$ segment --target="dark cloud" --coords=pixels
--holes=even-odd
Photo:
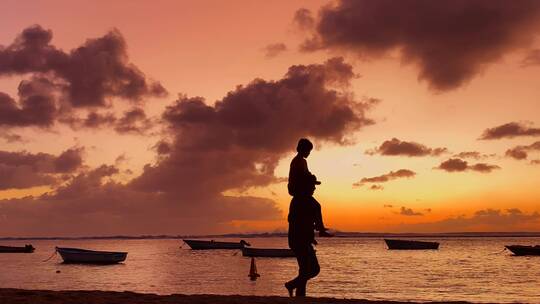
[[[466,152],[461,152],[452,156],[454,158],[459,158],[463,159],[464,158],[468,158],[478,160],[485,159],[487,158],[497,156],[494,154],[485,154],[475,151],[464,151]]]
[[[534,159],[536,160],[532,160],[529,162],[533,165],[540,165],[540,159]]]
[[[540,215],[538,212],[528,213],[522,212],[520,209],[514,208],[504,210],[496,209],[486,209],[477,211],[471,216],[467,216],[463,215],[455,217],[451,217],[440,221],[414,224],[401,224],[393,229],[402,232],[468,232],[491,231],[509,232],[514,231],[530,231],[532,227],[537,227],[540,222]]]
[[[382,206],[385,208],[393,208],[393,205],[389,204],[386,204]]]
[[[128,161],[128,158],[124,152],[123,154],[119,155],[115,160],[115,166],[118,166]]]
[[[55,173],[65,173],[72,172],[82,166],[83,162],[82,156],[83,148],[73,148],[65,151],[60,154],[54,161]]]
[[[507,157],[511,157],[518,160],[527,159],[528,155],[527,151],[525,150],[524,146],[519,146],[514,148],[506,150],[505,154]]]
[[[351,134],[373,123],[365,114],[377,101],[370,99],[359,101],[347,89],[349,81],[354,77],[353,68],[338,57],[321,64],[291,66],[283,78],[276,81],[257,79],[244,86],[239,86],[213,105],[209,105],[200,97],[181,96],[163,112],[163,120],[168,124],[167,135],[156,147],[159,155],[155,163],[146,165],[142,174],[126,184],[115,182],[116,177],[103,174],[104,170],[84,172],[51,194],[31,199],[0,201],[0,212],[9,219],[3,223],[2,233],[21,234],[29,226],[44,228],[40,230],[28,228],[27,234],[67,234],[210,233],[231,231],[233,221],[274,220],[282,217],[282,212],[271,199],[244,195],[231,196],[224,193],[236,193],[254,187],[262,187],[284,180],[275,176],[274,171],[280,160],[295,150],[298,138],[309,137],[317,143],[349,144]],[[55,225],[60,216],[64,219],[61,225]],[[38,209],[31,209],[30,205],[39,205]]]
[[[372,185],[368,188],[371,190],[382,190],[385,188],[381,185],[375,184],[373,185]]]
[[[540,140],[529,145],[520,145],[510,149],[508,149],[505,153],[506,156],[509,157],[519,160],[523,160],[528,158],[528,153],[532,151],[540,151]]]
[[[475,171],[485,173],[489,173],[494,170],[499,169],[500,169],[500,167],[496,165],[494,165],[483,163],[476,163],[478,164],[471,165],[470,164],[469,169]]]
[[[500,169],[500,166],[494,165],[484,163],[470,164],[466,161],[456,158],[451,158],[441,163],[436,169],[443,170],[449,172],[463,172],[469,170],[475,171],[483,173],[489,173],[496,169]]]
[[[5,131],[0,130],[0,138],[7,142],[7,143],[24,142],[24,141],[23,137],[17,134]]]
[[[21,81],[18,90],[18,100],[0,92],[0,127],[20,127],[35,126],[45,128],[50,127],[57,121],[69,124],[76,127],[95,127],[106,126],[117,120],[110,114],[98,114],[94,109],[111,107],[113,99],[120,98],[140,105],[145,97],[161,97],[166,95],[166,91],[159,83],[150,80],[134,65],[128,59],[126,42],[118,30],[113,30],[102,37],[88,40],[82,45],[67,53],[51,44],[52,31],[43,29],[39,24],[23,30],[13,43],[5,47],[0,47],[0,76],[26,75],[30,74],[30,79]],[[141,118],[141,110],[137,109],[125,114],[115,127],[119,133],[139,133],[146,118]],[[85,120],[77,118],[76,109],[91,109]]]
[[[371,155],[377,155],[375,154],[390,156],[406,156],[410,157],[429,156],[438,156],[442,154],[447,152],[447,148],[430,148],[416,142],[412,142],[402,141],[396,138],[391,138],[393,139],[385,141],[380,146],[375,148],[371,150],[366,151],[366,154]]]
[[[389,173],[374,177],[367,178],[363,178],[358,182],[354,183],[353,186],[357,186],[358,187],[363,185],[367,183],[382,183],[401,178],[410,178],[415,177],[416,173],[410,170],[406,169],[399,169],[401,170],[393,171],[389,172]]]
[[[33,77],[29,80],[23,80],[18,87],[18,101],[16,101],[7,94],[0,92],[0,127],[24,127],[29,126],[48,127],[54,124],[57,114],[57,109],[53,92],[55,87],[48,79],[41,77]]]
[[[515,122],[511,122],[493,128],[489,128],[484,131],[480,138],[480,139],[485,140],[491,140],[505,138],[511,138],[523,136],[540,136],[540,128],[533,128],[523,123]]]
[[[379,57],[398,49],[402,62],[419,66],[419,79],[427,81],[431,88],[440,91],[454,89],[466,83],[483,71],[486,67],[499,60],[506,54],[515,50],[530,47],[540,30],[540,2],[533,0],[508,1],[504,0],[456,0],[436,1],[414,0],[401,1],[387,0],[341,0],[333,5],[326,5],[320,11],[311,37],[304,42],[302,48],[307,51],[322,49],[334,49],[354,52],[362,56]],[[308,25],[312,19],[310,14],[303,9],[294,18],[299,25]],[[300,19],[298,15],[307,17]]]
[[[89,112],[84,120],[82,120],[82,126],[86,128],[101,128],[101,127],[114,125],[116,121],[116,116],[112,113],[107,113]]]
[[[443,162],[439,165],[438,169],[444,170],[450,172],[459,172],[464,171],[468,169],[468,162],[460,159],[450,159]]]
[[[143,135],[147,134],[157,125],[156,121],[148,117],[143,109],[138,107],[137,107],[124,111],[120,117],[117,117],[116,113],[108,112],[101,113],[96,111],[91,111],[87,113],[86,117],[70,116],[60,118],[59,121],[68,125],[75,130],[84,129],[96,129],[111,128],[119,134],[132,134]]]
[[[265,53],[265,57],[269,58],[273,58],[286,51],[287,51],[287,46],[283,43],[273,43],[275,44],[270,44],[265,47],[264,50]]]
[[[373,122],[365,116],[365,111],[371,107],[373,102],[357,102],[348,94],[343,94],[327,87],[333,85],[345,86],[354,75],[351,66],[343,62],[342,58],[334,58],[321,65],[300,65],[292,66],[283,79],[276,81],[255,80],[246,86],[240,86],[212,106],[205,104],[202,98],[181,96],[175,103],[167,108],[163,116],[178,138],[171,144],[171,151],[168,158],[156,166],[146,168],[144,174],[133,182],[137,187],[162,191],[184,189],[188,192],[192,191],[218,194],[228,189],[265,185],[276,180],[273,173],[279,159],[285,154],[293,150],[298,138],[307,137],[343,144],[347,142],[347,135]]]
[[[158,155],[168,155],[172,150],[171,144],[165,141],[161,140],[153,147],[156,151]]]
[[[56,183],[57,179],[53,176],[36,172],[29,166],[11,166],[0,163],[0,190],[15,189],[21,189],[33,187],[38,186],[51,185]]]
[[[147,117],[143,109],[139,108],[135,108],[124,112],[122,117],[118,120],[115,126],[115,130],[119,133],[125,133],[144,134],[151,129],[154,125],[152,121]]]
[[[231,231],[230,223],[231,219],[252,220],[256,214],[257,219],[271,219],[276,216],[277,211],[272,201],[249,196],[236,198],[224,196],[221,201],[209,203],[205,201],[185,202],[165,194],[140,191],[114,181],[115,176],[119,171],[115,166],[102,166],[96,169],[80,174],[64,186],[51,193],[32,198],[13,199],[0,201],[0,221],[2,228],[0,236],[55,236],[121,235],[164,234],[206,234],[218,231]]]
[[[45,153],[40,153],[34,154],[26,152],[16,152],[0,151],[0,190],[13,189],[22,189],[36,186],[55,185],[59,180],[59,174],[70,173],[74,172],[81,167],[83,163],[82,154],[84,150],[81,148],[72,148],[63,152],[57,156]]]
[[[160,83],[149,81],[137,67],[128,61],[127,48],[125,40],[118,30],[114,29],[102,37],[88,40],[81,46],[67,53],[50,44],[52,37],[52,31],[43,29],[40,25],[35,25],[24,30],[11,45],[0,49],[0,75],[19,75],[29,73],[52,73],[57,78],[65,83],[66,98],[73,107],[86,107],[105,106],[110,104],[110,98],[117,97],[136,102],[146,96],[162,96],[167,93]]]
[[[423,216],[424,214],[420,212],[416,211],[413,210],[413,209],[405,207],[402,206],[399,213],[400,215],[409,216]]]
[[[526,56],[523,59],[521,63],[522,65],[522,67],[527,67],[531,66],[540,65],[540,49],[532,49],[534,50],[530,50]]]
[[[296,11],[294,15],[294,19],[293,19],[297,27],[303,30],[311,30],[314,28],[315,24],[315,19],[312,14],[308,9],[302,8]]]

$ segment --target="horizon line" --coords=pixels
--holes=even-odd
[[[173,235],[169,234],[151,235],[113,235],[91,236],[34,236],[12,237],[6,236],[0,237],[0,240],[73,240],[96,239],[173,239],[196,238],[236,238],[243,237],[247,238],[266,237],[286,237],[288,232],[257,232],[253,233],[237,233],[215,234],[197,234]],[[436,232],[430,233],[414,232],[403,232],[399,233],[389,232],[354,232],[336,231],[335,237],[339,238],[346,237],[365,237],[369,238],[384,237],[439,237],[443,238],[462,237],[540,237],[540,231],[532,231],[506,232],[502,231],[484,232]]]

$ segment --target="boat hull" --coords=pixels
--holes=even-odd
[[[242,248],[242,254],[243,256],[252,257],[277,257],[282,258],[295,257],[295,256],[294,252],[290,249],[283,249],[261,248]]]
[[[27,245],[23,247],[9,246],[0,246],[0,253],[30,253],[34,252],[35,248],[31,245]]]
[[[201,250],[224,249],[241,249],[248,243],[236,242],[225,242],[217,241],[195,240],[191,240],[186,239],[182,240],[192,249],[197,250]]]
[[[440,247],[438,242],[416,241],[406,240],[384,239],[385,242],[390,250],[436,250]]]
[[[62,258],[65,263],[75,263],[98,264],[114,264],[122,262],[127,258],[127,252],[115,252],[99,251],[89,250],[74,248],[61,248],[57,247],[56,249]]]
[[[515,255],[518,256],[540,256],[540,247],[539,245],[535,246],[512,245],[507,245],[509,246],[504,246]]]

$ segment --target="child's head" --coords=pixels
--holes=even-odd
[[[310,153],[313,148],[313,145],[309,140],[305,138],[301,138],[298,142],[297,147],[297,151],[301,156],[305,158],[309,156]]]

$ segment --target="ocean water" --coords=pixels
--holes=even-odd
[[[296,276],[297,268],[296,259],[257,258],[256,263],[261,277],[253,283],[247,276],[251,261],[235,250],[193,251],[179,240],[165,239],[161,240],[78,240],[16,241],[0,241],[1,245],[15,245],[31,243],[37,248],[34,254],[0,254],[0,287],[11,288],[63,290],[100,290],[131,291],[164,294],[182,293],[187,294],[287,295],[282,283]],[[463,300],[477,302],[517,302],[540,303],[540,257],[517,257],[503,250],[506,244],[540,244],[540,238],[444,238],[437,240],[442,244],[438,251],[388,251],[383,240],[378,238],[332,238],[321,240],[316,248],[322,270],[319,276],[308,284],[308,295],[342,298],[356,298],[376,300],[411,300],[424,301]],[[102,266],[62,264],[59,255],[45,262],[54,251],[54,246],[75,247],[100,250],[129,251],[127,260],[123,264]],[[287,247],[287,238],[251,238],[247,240],[255,247]]]

